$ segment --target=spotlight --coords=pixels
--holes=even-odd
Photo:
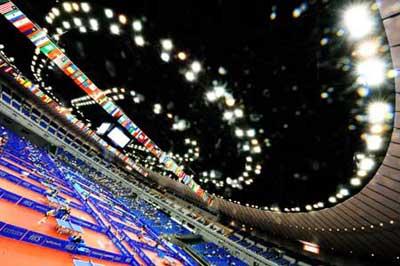
[[[141,21],[137,20],[135,20],[134,22],[133,20],[132,26],[134,30],[134,31],[139,32],[142,30],[142,25]]]
[[[379,49],[379,42],[376,40],[367,40],[362,42],[357,46],[356,50],[356,54],[361,57],[367,58],[376,55]]]
[[[358,178],[353,178],[350,180],[350,184],[353,186],[357,186],[361,185],[361,180]]]
[[[191,65],[191,70],[192,68],[193,72],[197,73],[201,71],[202,68],[200,62],[196,61],[194,61]]]
[[[375,135],[367,135],[366,138],[367,149],[371,151],[375,151],[380,149],[382,146],[383,140],[381,136]]]
[[[171,40],[169,39],[165,39],[161,41],[161,43],[163,50],[169,51],[173,49],[173,44]]]
[[[178,54],[178,58],[183,61],[187,59],[187,57],[186,53],[182,52],[179,52]]]
[[[375,58],[371,58],[361,62],[358,64],[356,69],[357,73],[360,77],[361,82],[370,86],[376,86],[382,84],[385,78],[386,68],[386,67],[383,61],[379,59]]]
[[[336,203],[337,201],[336,197],[332,196],[330,197],[329,197],[328,201],[331,203]]]
[[[164,52],[162,52],[161,55],[161,59],[165,62],[169,62],[170,60],[170,55],[168,53]]]
[[[237,118],[242,118],[244,114],[243,110],[238,108],[234,110],[234,113]]]
[[[360,170],[368,171],[372,170],[372,167],[373,169],[375,163],[374,162],[371,158],[363,158],[362,160],[361,158],[360,164],[359,166]]]
[[[99,24],[97,20],[98,19],[92,18],[90,19],[89,20],[89,24],[92,30],[97,31],[99,28]]]
[[[209,91],[206,93],[206,97],[208,101],[213,102],[216,100],[217,100],[218,97],[216,95],[214,91]]]
[[[104,12],[107,18],[112,18],[114,16],[114,12],[110,9],[105,9]]]
[[[111,33],[115,35],[119,35],[120,33],[120,29],[118,25],[116,24],[112,24],[110,27],[110,29]]]
[[[376,124],[383,123],[385,120],[390,114],[391,108],[389,104],[382,102],[374,102],[369,104],[367,112],[368,116],[368,119],[369,123]]]
[[[367,4],[356,4],[349,7],[344,13],[344,24],[346,27],[352,38],[359,39],[371,33],[373,29],[374,24],[369,8]]]
[[[242,129],[238,128],[236,129],[235,130],[235,135],[238,137],[243,137],[244,135],[244,131]]]
[[[140,47],[144,46],[145,42],[143,36],[139,35],[137,36],[135,36],[134,40],[136,45],[140,46]]]
[[[64,2],[62,5],[65,11],[68,12],[68,13],[72,11],[72,7],[71,3],[67,2]]]
[[[126,16],[121,14],[121,15],[118,16],[118,19],[121,24],[126,24],[127,22],[127,17]]]
[[[185,76],[186,80],[190,82],[193,82],[196,78],[195,74],[191,71],[186,71]]]
[[[81,7],[84,12],[87,13],[89,12],[91,8],[89,4],[85,2],[83,2],[82,4],[81,2]]]

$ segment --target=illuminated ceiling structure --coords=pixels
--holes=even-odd
[[[176,10],[163,4],[158,8],[169,11],[155,14],[148,8],[113,4],[103,5],[96,2],[77,2],[43,3],[46,8],[39,12],[34,4],[16,1],[27,13],[32,12],[53,37],[90,77],[107,90],[114,101],[133,117],[151,138],[179,162],[210,192],[236,203],[261,209],[285,212],[309,211],[334,205],[360,190],[371,178],[383,157],[390,136],[393,111],[392,79],[395,75],[388,60],[388,49],[379,20],[377,6],[371,3],[349,8],[345,2],[329,3],[304,2],[299,5],[266,4],[261,8],[255,5],[240,13],[236,5],[226,3],[193,7],[203,11],[211,8],[229,11],[222,22],[218,22],[218,14],[211,15],[205,26],[185,15],[183,19],[188,22],[187,29],[174,31],[181,22],[171,18]],[[64,106],[71,107],[76,115],[86,120],[95,129],[103,122],[111,122],[100,109],[75,88],[42,56],[32,51],[31,61],[25,63],[17,52],[28,47],[25,43],[12,43],[14,32],[6,27],[4,33],[10,36],[10,43],[4,43],[6,50],[16,58],[16,65],[31,72],[36,81]],[[164,175],[170,175],[134,141],[125,149],[135,161]],[[232,27],[239,29],[236,33],[221,32]],[[239,13],[243,15],[236,23],[233,17]],[[206,26],[216,24],[215,30]]]

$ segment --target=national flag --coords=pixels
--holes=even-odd
[[[35,34],[38,30],[38,28],[32,24],[33,25],[27,24],[25,28],[21,28],[20,31],[24,34],[29,38],[31,38],[28,36],[31,36]]]
[[[15,27],[19,29],[19,28],[24,26],[25,25],[29,23],[31,23],[31,22],[28,18],[24,16],[20,16],[20,18],[19,18],[13,22],[13,24]]]
[[[68,62],[69,64],[69,61],[67,57],[63,54],[60,54],[60,55],[56,57],[53,61],[59,68],[63,69]]]
[[[13,10],[9,12],[4,15],[5,16],[7,20],[12,21],[12,20],[17,18],[21,16],[25,16],[21,11],[17,9],[13,9]]]
[[[57,57],[62,54],[61,50],[58,48],[56,48],[47,55],[51,60],[53,60]]]
[[[33,42],[34,42],[44,37],[46,37],[46,33],[44,31],[40,30],[37,31],[29,35],[28,38]]]
[[[51,42],[49,38],[47,36],[38,40],[34,43],[37,48],[41,48],[47,45]],[[43,52],[44,54],[44,50],[40,49]]]
[[[144,133],[142,132],[136,137],[139,142],[142,143],[146,142],[148,140],[148,136]]]
[[[88,79],[86,75],[82,74],[83,75],[80,75],[77,79],[80,84],[84,82]]]
[[[127,128],[127,126],[130,120],[128,118],[127,120],[121,123],[121,125],[125,128]]]
[[[26,32],[34,27],[34,24],[31,22],[28,23],[18,28],[20,32],[24,33],[25,35],[25,31]]]
[[[0,14],[5,14],[16,9],[16,7],[13,3],[8,1],[9,2],[6,2],[0,5]]]
[[[97,91],[98,90],[97,86],[93,83],[92,83],[87,87],[92,91]]]
[[[39,45],[41,51],[46,55],[47,55],[55,49],[56,49],[56,45],[50,41],[48,43],[44,43],[41,45]]]
[[[67,74],[69,76],[76,72],[78,69],[76,65],[72,64],[66,68],[65,67],[65,71]]]

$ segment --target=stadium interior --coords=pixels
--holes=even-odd
[[[400,98],[400,0],[355,1],[335,0],[196,1],[16,0],[0,0],[0,266],[159,266],[223,266],[400,265],[400,120],[398,116]]]

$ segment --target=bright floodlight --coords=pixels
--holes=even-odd
[[[161,56],[161,59],[165,62],[169,62],[170,60],[170,55],[168,53],[164,52],[162,52],[160,58]]]
[[[201,71],[202,68],[200,62],[196,61],[194,61],[191,65],[191,70],[192,68],[193,72],[197,73]]]
[[[87,13],[90,11],[90,5],[88,3],[84,2],[82,4],[81,2],[81,7],[84,12]]]
[[[381,136],[375,135],[367,135],[366,138],[367,149],[371,151],[375,151],[380,149],[382,146],[383,140]]]
[[[89,18],[89,23],[92,30],[97,31],[99,28],[99,24],[97,20],[98,19],[91,18],[90,20]]]
[[[362,42],[357,46],[356,51],[357,55],[365,58],[374,56],[378,52],[379,48],[379,42],[376,40],[367,40]]]
[[[235,99],[232,97],[226,97],[225,100],[226,105],[232,107],[235,103]]]
[[[237,118],[242,118],[244,114],[243,110],[238,108],[234,110],[234,113]]]
[[[350,180],[350,184],[353,186],[360,186],[361,184],[361,180],[358,178],[353,178]]]
[[[368,122],[374,124],[383,123],[385,120],[390,114],[390,106],[388,103],[380,102],[374,102],[369,104],[367,112],[368,116]]]
[[[208,101],[213,102],[218,99],[217,98],[217,97],[215,92],[213,91],[209,91],[206,93],[206,97]]]
[[[73,20],[74,24],[79,27],[82,26],[82,22],[80,18],[74,17]]]
[[[167,51],[168,51],[172,50],[173,46],[173,44],[171,40],[169,39],[165,39],[161,41],[162,48]]]
[[[348,196],[350,194],[348,189],[344,188],[341,188],[343,189],[340,189],[339,194],[343,195],[344,196]]]
[[[225,111],[223,115],[223,119],[228,121],[232,119],[233,117],[234,116],[232,111]]]
[[[64,2],[62,5],[65,11],[67,12],[71,12],[72,11],[72,7],[71,3],[67,2]]]
[[[51,9],[51,10],[55,16],[59,16],[60,14],[60,10],[59,9],[54,7],[54,8]]]
[[[196,78],[195,74],[191,71],[186,71],[185,76],[186,80],[190,82],[193,82]]]
[[[104,11],[107,18],[112,18],[114,14],[112,10],[110,9],[105,9]]]
[[[310,205],[306,205],[305,208],[306,210],[311,211],[312,210],[312,206]]]
[[[145,42],[143,36],[139,35],[140,36],[135,36],[134,40],[136,44],[136,45],[140,46],[144,46]]]
[[[63,21],[62,24],[65,29],[70,29],[71,28],[71,24],[67,21]]]
[[[364,158],[360,161],[359,166],[360,170],[368,171],[372,170],[372,167],[373,169],[375,163],[374,162],[371,158]]]
[[[235,130],[235,135],[238,137],[243,137],[244,135],[244,131],[242,129],[238,128],[236,129]]]
[[[116,24],[112,24],[110,27],[110,29],[111,33],[115,35],[119,35],[120,33],[120,29],[118,25]]]
[[[137,20],[135,20],[134,22],[133,20],[132,26],[134,30],[134,31],[139,32],[142,30],[142,25],[141,21]]]
[[[178,58],[183,61],[184,59],[185,61],[187,57],[186,53],[183,52],[179,52],[178,54]]]
[[[218,98],[222,97],[225,93],[226,91],[224,87],[225,86],[215,86],[214,89],[215,94],[217,98]],[[193,66],[194,62],[192,65],[192,69],[193,69]],[[196,71],[193,70],[195,73]]]
[[[336,197],[332,196],[330,197],[329,197],[328,201],[331,203],[336,203],[337,201]]]
[[[357,39],[361,38],[371,33],[373,29],[374,24],[372,16],[370,12],[368,4],[356,4],[351,6],[345,11],[344,16],[344,24],[349,32],[351,37]]]
[[[372,58],[361,62],[357,65],[357,70],[356,68],[357,73],[360,77],[361,82],[364,84],[371,86],[375,86],[379,85],[383,82],[385,78],[386,68],[385,63],[380,59],[376,58]]]
[[[127,17],[124,15],[122,14],[118,16],[119,22],[122,24],[126,24],[127,22]]]
[[[159,103],[155,104],[154,105],[153,110],[155,114],[160,114],[162,109],[162,108],[161,104],[157,104]]]
[[[246,131],[246,135],[249,137],[254,137],[256,132],[255,131],[254,129],[249,129]]]

